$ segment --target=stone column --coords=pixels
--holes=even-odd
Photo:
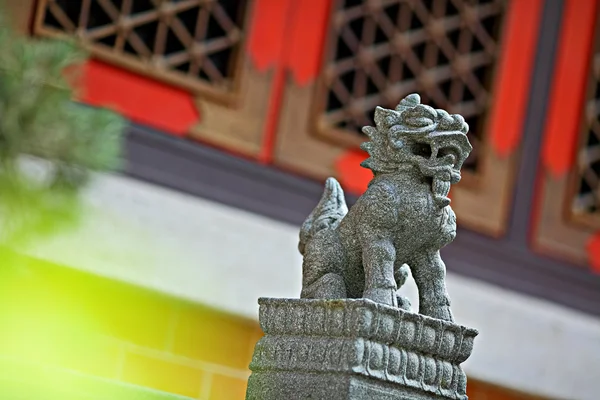
[[[256,345],[250,368],[252,373],[248,383],[246,400],[281,400],[304,399],[348,400],[385,400],[466,399],[466,376],[459,365],[471,355],[474,337],[479,333],[473,329],[362,299],[327,300],[323,299],[264,299],[260,300],[260,323],[265,335]]]

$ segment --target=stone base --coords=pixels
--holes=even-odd
[[[364,299],[324,300],[294,299],[260,299],[260,322],[265,335],[256,345],[251,366],[252,374],[248,383],[247,400],[313,399],[340,400],[445,399],[466,400],[466,377],[459,365],[470,356],[476,330],[383,305]]]
[[[405,387],[400,385],[387,383],[365,377],[331,373],[307,373],[274,371],[270,372],[253,373],[249,379],[246,400],[298,400],[310,399],[343,400],[354,399],[387,400],[393,399],[402,400],[415,400],[446,399],[443,397]]]

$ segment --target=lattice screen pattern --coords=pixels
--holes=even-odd
[[[104,57],[123,64],[141,73],[146,73],[194,89],[208,86],[226,91],[232,88],[236,72],[236,62],[242,38],[244,16],[246,9],[246,0],[84,0],[79,1],[63,0],[40,0],[41,26],[36,30],[39,35],[51,36],[62,33],[74,36],[91,45],[92,51]]]
[[[361,135],[360,127],[371,124],[375,107],[379,105],[394,107],[403,96],[417,91],[425,104],[462,114],[471,127],[470,138],[475,148],[465,167],[474,170],[477,164],[477,150],[482,137],[483,120],[492,100],[491,93],[492,77],[499,53],[499,43],[506,6],[505,0],[340,0],[332,20],[334,36],[324,77],[326,92],[325,112],[320,115],[320,125],[340,130],[351,136]]]
[[[596,221],[600,223],[600,43],[598,49],[593,57],[590,85],[590,96],[587,101],[586,105],[582,131],[583,139],[578,155],[577,185],[578,189],[576,193],[573,208],[577,215],[593,215]],[[596,39],[600,42],[600,38]]]

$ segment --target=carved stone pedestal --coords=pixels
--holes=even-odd
[[[354,400],[391,400],[466,399],[466,377],[459,365],[470,356],[477,331],[472,329],[362,299],[324,300],[294,299],[264,299],[260,299],[260,322],[265,335],[256,345],[250,368],[252,372],[248,384],[246,400],[291,400],[295,399]]]

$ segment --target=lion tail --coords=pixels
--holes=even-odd
[[[325,229],[329,229],[338,225],[340,221],[344,218],[348,211],[343,191],[338,181],[331,177],[326,180],[324,192],[319,202],[305,221],[302,226],[300,232],[300,238],[298,248],[301,254],[304,255],[305,249],[307,244],[314,236],[318,232]]]

